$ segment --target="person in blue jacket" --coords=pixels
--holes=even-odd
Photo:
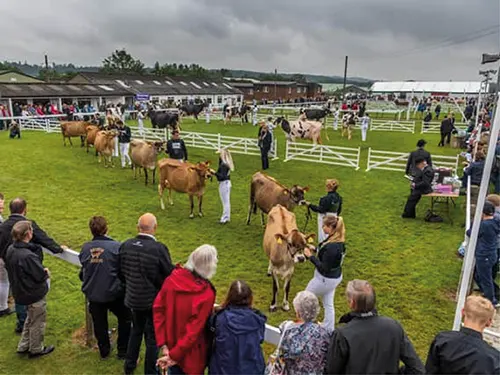
[[[265,370],[265,363],[262,351],[261,345],[264,340],[266,317],[260,312],[252,308],[253,294],[248,284],[243,281],[237,280],[231,284],[227,297],[221,308],[210,320],[209,324],[214,336],[213,346],[210,359],[209,370],[209,375],[222,374],[263,374]]]
[[[500,234],[500,220],[494,216],[495,212],[495,207],[491,202],[486,201],[483,208],[482,220],[480,225],[475,252],[475,268],[474,279],[479,287],[484,296],[492,302],[493,306],[497,306],[498,302],[494,290],[494,280],[493,269],[498,259],[497,246],[498,248],[498,237]],[[466,233],[470,237],[471,230],[470,228]]]

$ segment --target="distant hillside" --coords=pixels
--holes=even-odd
[[[210,72],[219,72],[232,77],[241,78],[251,78],[263,80],[285,80],[304,81],[320,83],[331,83],[329,84],[343,83],[343,77],[295,73],[279,73],[276,77],[273,72],[261,72],[242,70],[221,69],[221,70],[211,69]],[[38,76],[45,67],[41,64],[30,64],[26,62],[6,62],[1,66],[8,66],[32,76]],[[80,71],[86,71],[97,72],[101,68],[98,66],[79,66],[71,63],[67,64],[56,64],[54,63],[49,66],[58,73],[74,73]],[[361,86],[369,86],[375,81],[370,79],[355,77],[348,77],[347,84],[355,84]],[[153,68],[146,68],[151,72]]]

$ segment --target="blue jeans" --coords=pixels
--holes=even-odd
[[[498,301],[495,296],[494,288],[493,269],[497,261],[494,257],[490,257],[476,256],[476,262],[474,278],[484,296],[488,299],[495,305],[499,302]]]
[[[27,306],[18,304],[16,302],[15,307],[15,308],[17,319],[16,330],[18,331],[22,331],[25,322],[27,318]]]

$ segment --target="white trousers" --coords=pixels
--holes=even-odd
[[[254,114],[252,116],[252,122],[253,126],[256,126],[258,122],[257,116],[258,115]]]
[[[225,223],[230,221],[230,213],[231,209],[230,204],[230,199],[231,181],[229,180],[225,180],[227,181],[223,181],[219,182],[219,193],[223,208],[223,212],[220,221],[221,223]]]
[[[317,270],[315,270],[313,279],[310,280],[306,288],[306,290],[316,295],[319,299],[320,296],[322,299],[324,310],[324,319],[322,325],[328,332],[330,334],[335,330],[335,319],[334,300],[335,290],[342,280],[342,276],[336,279],[323,277]]]
[[[333,125],[333,127],[335,131],[338,130],[338,119],[335,119]]]
[[[130,143],[119,143],[120,152],[121,156],[121,163],[122,167],[125,167],[126,164],[131,164],[131,160],[129,154],[129,149]]]
[[[8,307],[8,298],[10,285],[9,283],[8,274],[3,259],[0,259],[0,311],[6,310]]]
[[[361,126],[361,131],[362,141],[365,142],[367,137],[368,126]]]
[[[139,118],[138,121],[138,126],[140,135],[141,134],[143,133],[144,126],[143,119]]]
[[[119,157],[118,145],[118,141],[116,138],[114,141],[114,150],[112,156],[115,157]]]
[[[206,123],[209,124],[210,122],[210,113],[206,113]]]

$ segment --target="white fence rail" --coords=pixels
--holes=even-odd
[[[285,162],[292,160],[296,160],[342,166],[352,167],[358,170],[359,168],[361,148],[352,148],[329,146],[316,144],[292,142],[288,141],[286,144]]]
[[[367,167],[366,171],[377,169],[404,172],[406,171],[407,160],[409,156],[409,153],[402,153],[387,151],[374,150],[369,147]],[[440,167],[451,168],[456,172],[458,168],[459,155],[454,156],[447,156],[433,155],[432,158],[433,167],[436,168]]]
[[[440,133],[440,129],[441,123],[439,122],[430,122],[428,123],[422,122],[421,133],[434,133],[438,134]],[[470,124],[464,123],[455,122],[454,126],[456,127],[454,128],[461,130],[466,130]]]
[[[381,120],[371,119],[370,131],[383,131],[400,132],[404,132],[415,133],[415,121],[391,120]]]

